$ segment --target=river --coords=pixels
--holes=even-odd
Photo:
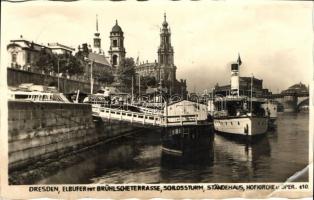
[[[277,121],[278,126],[276,131],[268,132],[266,136],[252,144],[248,144],[241,142],[237,142],[219,135],[215,135],[208,154],[199,159],[200,162],[194,160],[182,162],[177,158],[164,155],[161,150],[161,139],[159,131],[142,131],[135,134],[113,142],[104,144],[97,148],[80,153],[81,160],[64,169],[60,169],[50,176],[44,178],[35,184],[103,184],[126,183],[218,183],[226,182],[228,183],[245,182],[282,182],[286,180],[295,173],[307,166],[309,155],[308,147],[309,145],[309,117],[308,113],[279,113]],[[307,181],[308,175],[302,177],[297,181]]]

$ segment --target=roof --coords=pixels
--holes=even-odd
[[[65,45],[58,43],[48,43],[49,48],[54,49],[62,49],[70,51],[74,51],[75,49]]]
[[[91,52],[90,52],[88,56],[88,58],[94,62],[108,66],[112,66],[110,64],[104,55],[99,54]]]
[[[156,66],[159,64],[154,62],[152,63],[144,63],[137,66],[135,67],[139,68],[146,67]]]
[[[240,79],[246,82],[251,82],[252,77],[240,77]],[[253,80],[256,81],[262,81],[262,79],[260,79],[253,77]]]
[[[286,90],[282,91],[282,93],[308,93],[308,89],[306,85],[301,83],[302,82],[295,84],[291,86]]]
[[[118,22],[116,19],[116,23],[113,27],[111,32],[114,32],[123,33],[123,32],[121,28],[118,24]]]
[[[167,106],[172,106],[178,104],[185,105],[186,106],[199,104],[197,105],[205,105],[203,104],[192,101],[186,100],[181,100],[179,101],[173,102],[168,104]]]
[[[39,51],[44,48],[49,48],[45,46],[40,44],[35,43],[32,41],[30,41],[22,39],[17,39],[19,40],[12,40],[10,41],[11,43],[7,45],[7,49],[8,48],[11,46],[20,46],[22,48],[26,48],[34,50]]]

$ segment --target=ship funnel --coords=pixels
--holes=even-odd
[[[231,65],[231,95],[235,95],[239,96],[239,65],[238,63],[234,63],[232,64]]]

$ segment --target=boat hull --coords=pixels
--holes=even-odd
[[[255,137],[266,133],[268,128],[268,119],[265,117],[237,117],[233,118],[219,118],[214,119],[214,127],[216,132],[221,133],[229,134],[237,136],[251,137]]]
[[[213,131],[212,125],[206,125],[202,126],[183,126],[171,127],[163,128],[162,133],[162,153],[169,154],[173,156],[177,156],[190,157],[200,152],[207,151],[209,148],[214,136]]]

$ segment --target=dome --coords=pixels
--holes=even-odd
[[[111,32],[121,32],[119,33],[123,32],[121,28],[118,24],[117,20],[116,19],[116,23],[113,27]]]

